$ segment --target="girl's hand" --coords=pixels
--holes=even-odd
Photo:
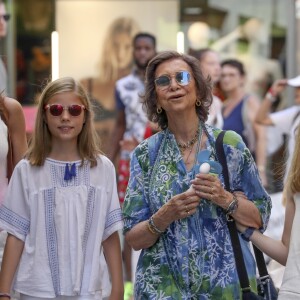
[[[238,222],[236,220],[236,226],[239,232],[241,233],[246,232],[244,231],[248,228]]]

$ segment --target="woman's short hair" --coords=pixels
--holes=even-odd
[[[45,120],[45,107],[53,96],[67,92],[73,92],[78,96],[85,108],[84,112],[85,114],[85,121],[81,132],[78,137],[78,148],[79,154],[82,160],[86,159],[91,162],[91,166],[95,166],[97,163],[97,155],[102,152],[99,149],[99,141],[93,125],[93,114],[91,104],[88,96],[81,84],[70,77],[63,77],[47,84],[42,93],[39,99],[35,125],[34,133],[30,142],[28,151],[26,155],[32,165],[36,165],[38,166],[43,165],[45,160],[51,149],[51,134],[48,128],[48,126]]]
[[[196,112],[201,122],[205,122],[207,120],[209,108],[212,102],[212,84],[210,80],[205,78],[202,73],[199,64],[198,60],[191,56],[179,53],[175,51],[164,51],[155,56],[149,63],[146,70],[145,87],[145,93],[143,97],[143,103],[147,111],[148,117],[152,122],[157,122],[161,129],[164,129],[168,127],[168,121],[167,116],[164,110],[159,114],[157,112],[157,96],[155,88],[155,73],[157,68],[161,63],[177,59],[184,61],[191,69],[193,77],[195,81],[197,100],[201,100],[201,106],[195,106]]]
[[[228,59],[221,62],[221,67],[225,66],[227,66],[225,65],[230,66],[238,70],[240,74],[240,75],[245,76],[246,74],[245,69],[243,63],[236,59]]]

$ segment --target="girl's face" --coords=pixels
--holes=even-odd
[[[123,69],[128,67],[132,61],[132,41],[130,36],[125,32],[116,35],[114,41],[114,45],[115,53],[117,58],[119,69]]]
[[[50,99],[45,107],[45,120],[48,126],[48,128],[52,136],[52,144],[56,143],[59,145],[67,143],[74,143],[77,147],[77,140],[82,128],[85,121],[85,116],[84,107],[82,102],[78,96],[73,92],[65,92],[55,95]]]

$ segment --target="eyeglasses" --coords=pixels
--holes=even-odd
[[[3,18],[6,22],[10,19],[10,15],[8,14],[3,14],[5,15],[0,15],[0,19]]]
[[[191,76],[189,72],[187,71],[179,71],[181,72],[177,72],[174,77],[176,81],[179,85],[184,86],[188,85],[191,80]],[[166,75],[162,75],[155,79],[154,81],[157,87],[161,88],[162,89],[169,87],[169,86],[171,83],[171,76]]]
[[[69,114],[74,117],[79,116],[81,113],[85,108],[85,106],[81,105],[74,104],[69,106],[64,106],[60,104],[53,104],[49,105],[49,104],[44,107],[45,110],[49,109],[50,114],[53,116],[60,116],[63,112],[64,110],[68,110]]]

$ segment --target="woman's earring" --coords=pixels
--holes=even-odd
[[[198,99],[197,98],[195,105],[196,103],[196,106],[200,107],[201,105],[201,101]]]
[[[161,114],[162,112],[162,108],[161,107],[157,107],[157,108],[156,112],[157,110],[157,114]]]

